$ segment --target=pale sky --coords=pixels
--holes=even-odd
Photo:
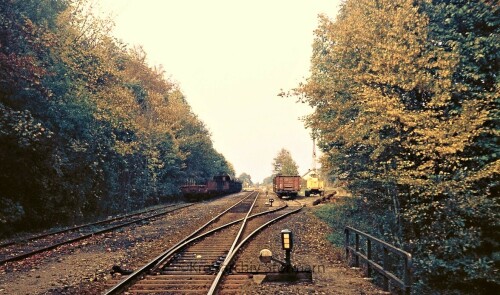
[[[254,0],[250,1],[226,0],[100,0],[101,10],[112,14],[115,24],[113,35],[131,45],[142,45],[148,56],[150,65],[163,65],[168,77],[177,82],[193,110],[210,130],[215,148],[233,164],[237,175],[243,172],[250,174],[254,182],[260,182],[272,173],[272,161],[282,147],[289,150],[299,167],[299,173],[304,174],[312,165],[312,141],[300,118],[312,111],[306,104],[296,103],[296,98],[284,98],[277,96],[281,89],[289,90],[295,87],[308,76],[314,31],[318,24],[317,14],[323,13],[334,19],[341,0]]]

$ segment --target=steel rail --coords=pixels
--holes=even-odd
[[[151,272],[155,272],[162,264],[165,264],[169,258],[171,258],[173,254],[189,244],[216,232],[220,230],[236,224],[242,222],[244,218],[239,219],[235,220],[222,225],[207,232],[188,240],[186,240],[176,247],[171,249],[170,253],[164,257],[163,261],[159,261],[151,271]],[[260,212],[252,215],[247,219],[252,219],[259,216],[275,212],[281,210],[289,206],[285,205],[271,210]]]
[[[124,227],[132,224],[141,222],[145,220],[150,219],[188,207],[192,206],[194,204],[188,204],[169,211],[166,211],[159,213],[143,218],[123,223],[92,232],[75,238],[70,239],[50,245],[28,252],[1,260],[0,261],[0,265],[10,262],[17,261],[28,257],[37,254],[51,250],[63,245],[69,244],[75,242],[100,234],[112,231],[118,228]]]
[[[275,218],[265,223],[256,229],[252,232],[242,241],[234,248],[232,252],[229,252],[224,262],[221,266],[218,273],[211,286],[207,294],[208,295],[212,295],[216,292],[226,268],[231,262],[238,251],[246,242],[260,231],[269,225],[289,215],[299,211],[303,208],[302,206],[297,209],[290,211]]]
[[[181,241],[177,247],[173,248],[171,252],[172,254],[177,251],[181,249],[185,246],[193,242],[217,231],[235,224],[240,222],[244,219],[242,218],[225,224],[220,226],[200,235],[193,237],[194,235],[188,237],[189,240]],[[159,260],[151,270],[153,272],[155,271],[171,257],[171,255],[165,255],[164,259]],[[208,222],[208,223],[203,226],[206,227],[212,222],[215,221],[231,209],[238,205],[246,199],[246,198],[236,204],[226,210],[217,217]],[[251,192],[247,198],[251,196],[255,192]],[[253,203],[257,200],[258,192],[256,197]],[[198,234],[202,229],[197,232]],[[263,212],[266,213],[268,212]]]
[[[118,294],[124,291],[142,276],[147,273],[154,273],[164,264],[168,263],[168,260],[172,258],[174,254],[189,244],[208,236],[222,229],[227,228],[242,221],[245,218],[241,218],[220,226],[202,234],[191,238],[187,237],[149,262],[145,265],[129,276],[121,281],[111,289],[108,290],[105,294]],[[288,204],[271,210],[261,212],[251,215],[248,219],[252,219],[259,216],[275,212],[287,208]]]
[[[241,235],[246,225],[248,219],[254,207],[259,195],[259,193],[257,193],[257,195],[254,201],[248,211],[242,222],[242,224],[228,252],[228,253],[232,253],[232,252],[236,246]],[[225,263],[226,261],[222,262]],[[227,261],[227,256],[226,259]]]
[[[172,204],[164,206],[160,207],[162,208],[157,208],[145,210],[138,212],[122,215],[117,216],[113,218],[102,220],[100,221],[87,223],[67,228],[50,232],[39,234],[18,239],[17,240],[3,243],[0,244],[0,248],[6,247],[11,245],[18,244],[24,242],[32,241],[49,236],[77,230],[82,228],[87,227],[98,225],[105,223],[110,222],[139,215],[148,213],[153,211],[165,209],[174,206],[176,206]]]
[[[225,210],[197,229],[169,249],[165,251],[139,269],[134,272],[104,293],[105,295],[118,294],[126,289],[136,281],[144,274],[149,271],[154,271],[177,251],[184,247],[184,246],[212,233],[219,230],[224,227],[234,224],[241,221],[241,219],[219,227],[201,235],[197,236],[195,235],[216,221],[230,210],[238,205],[257,192],[252,192]]]

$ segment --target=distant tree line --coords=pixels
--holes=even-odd
[[[165,79],[162,67],[148,67],[145,52],[139,47],[131,48],[109,36],[112,21],[98,18],[92,13],[90,5],[86,0],[2,0],[0,6],[0,236],[8,232],[65,222],[75,222],[84,218],[129,210],[166,201],[178,194],[178,188],[186,179],[202,182],[218,173],[224,172],[234,175],[234,168],[213,147],[209,131],[204,124],[192,111],[176,83]]]
[[[306,120],[306,125],[313,130],[324,155],[322,164],[329,169],[331,177],[341,175],[348,180],[350,190],[356,198],[355,207],[345,209],[357,216],[355,225],[413,252],[417,294],[474,293],[489,294],[500,286],[500,202],[499,179],[500,163],[499,126],[500,6],[497,1],[421,0],[346,0],[335,21],[321,17],[314,44],[310,76],[295,92],[316,110]]]
[[[242,181],[243,187],[248,187],[253,185],[253,183],[250,175],[244,172],[243,171],[237,178],[241,183]]]

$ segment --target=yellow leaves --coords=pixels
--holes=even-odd
[[[358,71],[364,76],[361,81],[367,82],[374,78],[379,83],[396,84],[402,78],[408,78],[406,84],[409,89],[415,86],[410,79],[414,79],[413,74],[418,73],[414,65],[424,50],[424,46],[427,36],[426,28],[427,20],[414,9],[412,1],[399,1],[397,5],[390,1],[381,1],[376,7],[372,1],[352,1],[347,3],[346,14],[350,15],[342,20],[347,25],[339,27],[335,36],[340,40],[344,35],[347,42],[335,42],[339,51],[349,52],[361,56],[361,62],[358,66]],[[346,46],[344,50],[338,48]]]
[[[374,150],[370,156],[371,159],[374,160],[378,160],[378,158],[382,153],[385,149],[385,147],[384,146],[380,146]]]
[[[409,147],[421,151],[426,157],[441,158],[451,160],[450,157],[462,153],[467,146],[478,136],[485,131],[483,126],[488,118],[488,111],[480,109],[482,106],[480,102],[471,100],[463,103],[461,112],[455,115],[446,117],[446,120],[441,120],[435,117],[441,117],[431,112],[426,112],[426,116],[421,117],[421,121],[414,130],[413,134],[418,145]]]
[[[428,17],[420,13],[415,1],[369,0],[346,1],[335,23],[323,18],[318,29],[312,58],[311,77],[297,91],[306,97],[306,101],[316,108],[314,113],[306,118],[306,125],[322,133],[321,142],[332,147],[327,152],[330,162],[328,167],[342,166],[346,169],[357,169],[355,174],[363,178],[373,174],[382,182],[392,177],[400,184],[417,189],[429,188],[429,194],[439,194],[456,189],[462,184],[454,180],[466,177],[463,166],[471,160],[464,157],[477,142],[480,135],[496,133],[485,124],[492,117],[486,105],[476,98],[460,98],[461,91],[470,90],[456,79],[457,69],[460,64],[460,46],[443,47],[431,37]],[[483,94],[482,100],[495,100],[498,96]],[[387,159],[392,161],[387,170],[381,169]],[[436,183],[446,183],[446,186],[436,187]]]
[[[114,148],[116,152],[123,156],[126,155],[130,155],[136,153],[139,149],[139,143],[137,142],[125,142],[117,140],[115,140],[114,144]]]
[[[98,119],[111,122],[114,126],[119,128],[128,127],[133,127],[131,126],[134,116],[138,114],[139,108],[130,90],[127,89],[118,85],[113,85],[96,93],[93,98],[97,108],[97,112],[95,114]]]

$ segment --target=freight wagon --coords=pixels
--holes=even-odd
[[[212,197],[240,192],[242,189],[242,184],[240,181],[234,180],[227,174],[224,174],[215,176],[205,184],[201,185],[189,184],[184,185],[180,187],[182,193],[185,198],[190,201],[199,201],[207,199]]]
[[[273,190],[275,194],[279,197],[287,197],[292,198],[296,197],[301,189],[301,176],[287,176],[279,175],[274,177],[273,182]]]

